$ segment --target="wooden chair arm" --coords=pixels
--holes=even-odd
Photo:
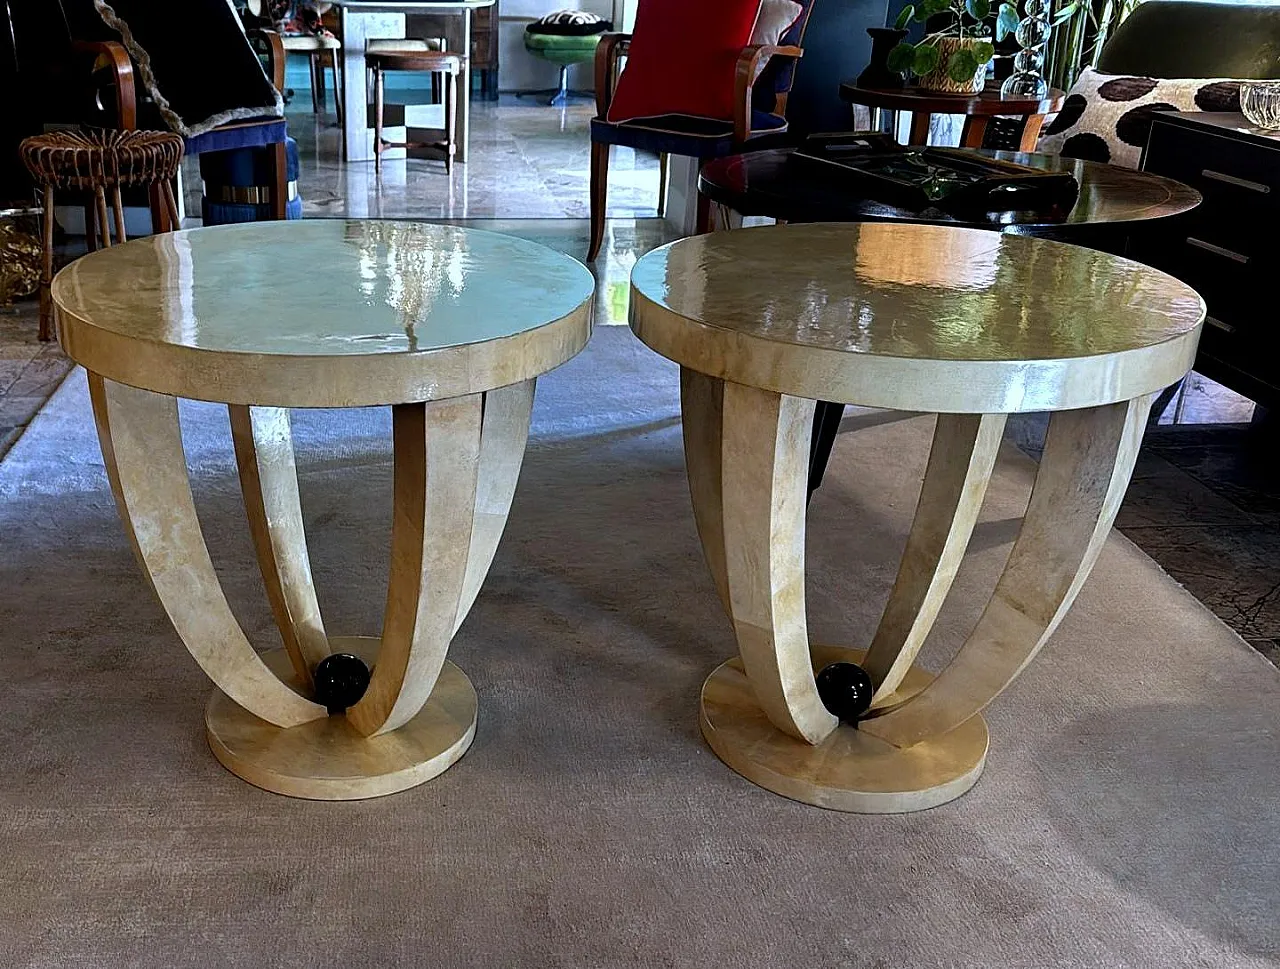
[[[95,74],[100,71],[111,74],[111,84],[115,91],[116,121],[119,130],[137,130],[137,106],[133,64],[124,46],[115,41],[74,41],[71,49],[75,52],[94,56],[91,72]]]
[[[283,94],[285,86],[285,75],[286,55],[281,37],[277,31],[261,28],[251,28],[246,31],[246,35],[251,44],[256,40],[262,42],[267,58],[266,73],[268,78],[277,91]]]
[[[606,117],[618,78],[617,61],[628,52],[632,35],[627,33],[605,33],[601,37],[595,53],[595,89],[597,116],[602,119]]]
[[[778,56],[798,59],[803,56],[803,50],[796,46],[753,45],[744,48],[737,61],[735,77],[735,98],[734,139],[740,142],[747,140],[751,135],[751,123],[753,88],[760,72],[771,57]]]

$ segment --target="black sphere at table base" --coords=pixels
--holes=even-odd
[[[370,669],[359,656],[347,653],[334,653],[317,664],[313,673],[315,701],[326,707],[331,715],[341,713],[358,702],[366,691],[370,681]]]
[[[855,725],[857,721],[869,708],[875,691],[871,678],[861,666],[846,662],[837,662],[826,666],[817,674],[816,683],[819,697],[828,711],[843,722]]]

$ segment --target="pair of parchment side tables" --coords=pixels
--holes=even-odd
[[[821,224],[753,229],[686,239],[644,255],[632,273],[632,329],[646,345],[679,364],[685,453],[696,528],[740,653],[711,673],[701,692],[701,731],[721,760],[758,785],[803,802],[854,812],[900,812],[940,805],[970,789],[983,770],[989,737],[981,712],[1038,652],[1067,613],[1102,548],[1129,481],[1154,395],[1190,370],[1205,311],[1197,294],[1169,276],[1108,254],[1043,240],[931,225]],[[64,349],[86,369],[108,475],[133,546],[182,641],[218,688],[205,711],[208,740],[218,760],[249,783],[291,796],[347,800],[398,792],[434,777],[461,757],[475,736],[477,693],[445,653],[480,590],[505,525],[528,434],[536,379],[579,353],[590,338],[593,277],[579,262],[529,242],[487,232],[418,223],[326,220],[195,229],[137,241],[86,256],[60,273],[53,288]],[[865,650],[811,646],[805,618],[805,497],[813,412],[818,399],[939,415],[914,522],[880,625]],[[391,577],[379,638],[329,635],[311,581],[288,408],[389,406],[393,410],[394,500]],[[220,587],[197,519],[177,420],[180,396],[228,405],[246,510],[283,648],[260,654],[239,626]],[[1021,529],[989,602],[964,646],[936,676],[914,665],[967,549],[1010,413],[1053,411],[1045,449]],[[819,687],[829,666],[860,666],[868,683],[857,716],[844,714]],[[335,653],[364,660],[334,674]]]

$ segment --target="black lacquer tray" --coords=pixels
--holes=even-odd
[[[790,156],[791,163],[825,169],[829,176],[847,180],[851,191],[875,201],[913,211],[929,208],[976,211],[1032,210],[1059,207],[1069,211],[1080,189],[1076,180],[1069,172],[1051,172],[979,155],[962,149],[935,147],[908,147],[897,144],[890,135],[878,133],[813,134]]]

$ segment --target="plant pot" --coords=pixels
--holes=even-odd
[[[872,39],[872,50],[869,64],[857,78],[855,83],[861,88],[878,89],[895,89],[903,87],[904,83],[902,73],[890,70],[887,64],[889,54],[908,34],[908,30],[885,27],[867,27],[867,33]]]
[[[927,74],[918,77],[917,84],[922,89],[944,94],[971,95],[981,92],[984,88],[987,69],[989,62],[982,63],[974,73],[973,77],[961,82],[954,81],[947,73],[947,65],[953,53],[964,48],[970,48],[981,42],[990,42],[990,38],[952,37],[944,37],[935,42],[940,56],[938,67]]]

